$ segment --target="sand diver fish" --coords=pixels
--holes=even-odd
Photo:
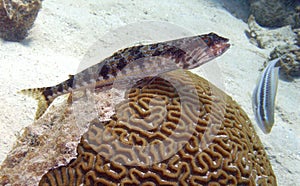
[[[263,70],[262,74],[254,90],[253,95],[253,100],[252,102],[253,106],[253,110],[257,122],[262,131],[266,134],[270,133],[271,130],[274,123],[274,119],[275,101],[277,91],[279,67],[275,65],[280,61],[281,57],[278,58],[274,59],[268,63],[267,67]]]
[[[21,90],[20,93],[31,96],[38,101],[38,108],[34,119],[40,118],[55,98],[63,94],[72,93],[72,91],[89,89],[93,88],[98,90],[96,91],[106,90],[112,88],[113,84],[116,79],[125,79],[137,75],[153,76],[180,68],[183,69],[193,69],[221,55],[230,47],[229,40],[214,33],[207,34],[189,37],[163,42],[152,44],[135,46],[123,49],[116,52],[111,56],[106,58],[100,62],[74,75],[70,75],[69,78],[61,83],[54,86]]]

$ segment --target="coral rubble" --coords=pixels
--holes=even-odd
[[[0,37],[6,40],[11,41],[20,41],[27,37],[28,33],[34,23],[35,20],[41,7],[41,1],[39,0],[0,0]]]
[[[270,54],[270,59],[267,60],[270,61],[276,58],[281,58],[279,63],[280,67],[280,73],[283,78],[287,80],[293,80],[293,78],[300,77],[300,49],[299,45],[300,37],[300,33],[299,29],[293,29],[289,26],[279,28],[270,30],[262,27],[257,24],[255,19],[253,15],[251,15],[248,20],[249,31],[246,32],[248,35],[251,43],[261,48],[266,49],[273,49]],[[266,62],[263,66],[267,66]]]
[[[283,77],[288,80],[292,80],[295,78],[299,78],[300,76],[300,48],[295,45],[283,45],[285,46],[281,46],[275,47],[273,51],[271,52],[270,57],[271,60],[276,58],[281,57],[279,65],[280,67],[280,73],[282,76]]]
[[[250,42],[256,45],[260,48],[271,48],[279,45],[294,44],[297,38],[297,36],[293,31],[291,27],[292,26],[286,26],[276,29],[274,29],[270,30],[262,27],[256,23],[256,18],[252,15],[251,15],[248,20],[248,26],[249,28],[248,35],[250,39]]]
[[[73,101],[72,105],[69,105],[64,97],[58,98],[59,100],[49,107],[48,112],[41,118],[25,128],[22,135],[18,139],[12,150],[0,166],[0,185],[37,185],[42,176],[51,168],[67,164],[77,156],[76,149],[81,137],[88,128],[89,122],[92,119],[97,116],[101,119],[107,120],[113,113],[112,112],[111,104],[109,101],[114,94],[110,92],[100,92],[95,97],[96,103],[92,101],[86,96]],[[95,108],[95,104],[99,107]]]
[[[280,27],[288,25],[290,25],[294,28],[299,28],[300,26],[300,17],[299,12],[300,4],[298,0],[250,0],[250,13],[254,15],[257,21],[261,26],[270,27]]]

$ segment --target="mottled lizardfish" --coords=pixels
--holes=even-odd
[[[19,91],[22,93],[34,97],[38,102],[38,107],[35,118],[36,119],[40,118],[55,98],[63,94],[72,93],[72,91],[81,90],[92,88],[97,89],[97,91],[106,90],[112,87],[116,79],[126,79],[136,75],[155,76],[162,73],[174,70],[179,68],[184,69],[193,69],[221,55],[230,47],[229,40],[214,33],[210,33],[208,34],[200,35],[189,37],[163,42],[153,44],[134,46],[117,51],[111,56],[106,58],[100,62],[74,75],[70,75],[68,79],[57,85],[48,87],[27,89]]]
[[[280,61],[280,58],[276,58],[268,63],[267,67],[263,70],[262,74],[254,90],[253,95],[253,111],[255,115],[256,120],[259,126],[265,134],[270,133],[272,127],[274,123],[274,118],[275,100],[277,91],[279,67],[276,66],[277,62]]]

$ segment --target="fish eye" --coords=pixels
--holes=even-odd
[[[208,45],[212,44],[211,43],[211,39],[209,38],[204,38],[203,41]]]

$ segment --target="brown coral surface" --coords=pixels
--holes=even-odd
[[[67,165],[51,169],[41,179],[39,185],[169,185],[276,185],[276,179],[265,151],[249,119],[245,113],[232,98],[205,80],[189,72],[182,71],[170,72],[165,76],[142,80],[127,92],[127,99],[119,104],[116,108],[116,113],[108,122],[102,122],[96,119],[92,121],[89,130],[83,136],[77,148],[78,156]]]
[[[25,39],[35,20],[41,7],[41,1],[39,0],[0,0],[0,37],[6,40],[13,41],[20,41],[24,39]]]

